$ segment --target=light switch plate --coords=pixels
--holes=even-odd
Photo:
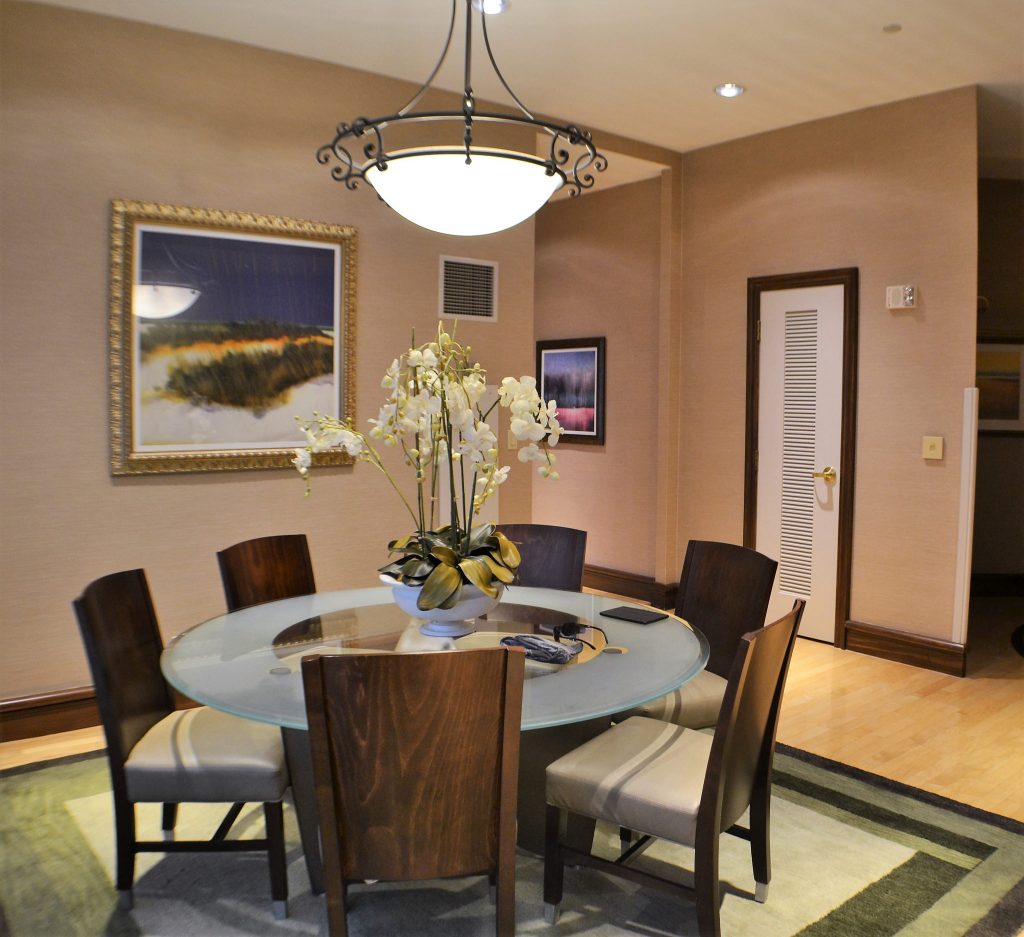
[[[922,439],[922,457],[927,460],[941,460],[943,457],[944,437],[938,436],[924,436]]]

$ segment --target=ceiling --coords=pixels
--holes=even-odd
[[[970,84],[979,84],[979,149],[982,175],[1024,178],[1024,0],[511,0],[510,10],[487,21],[492,48],[507,81],[529,108],[564,120],[683,151],[857,109]],[[167,26],[421,82],[432,69],[446,33],[452,0],[50,0],[51,4]],[[500,102],[508,98],[490,73],[478,42],[473,79],[476,96]],[[461,37],[435,84],[451,90],[461,90]],[[715,96],[713,86],[729,81],[745,84],[748,93],[731,100]],[[900,24],[900,31],[883,32],[888,24]]]

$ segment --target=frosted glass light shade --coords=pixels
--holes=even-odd
[[[564,181],[557,173],[548,176],[543,165],[497,155],[503,151],[483,148],[473,150],[471,163],[467,164],[463,154],[426,151],[420,155],[390,159],[384,172],[373,165],[366,169],[365,178],[388,205],[401,215],[419,226],[445,234],[468,236],[489,234],[509,228],[525,220],[542,207]]]
[[[200,291],[189,287],[160,284],[133,284],[132,313],[141,318],[154,319],[169,318],[180,314],[193,305],[201,295]]]

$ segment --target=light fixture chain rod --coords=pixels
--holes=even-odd
[[[447,36],[441,54],[431,73],[413,97],[401,108],[396,112],[399,117],[403,116],[419,102],[431,85],[447,56],[453,35],[456,16],[457,0],[452,0],[451,16]]]
[[[471,82],[472,21],[472,0],[465,0],[466,18],[463,113],[465,118],[464,141],[466,160],[467,165],[471,162],[472,130],[472,125],[474,106],[474,97]]]
[[[492,67],[495,73],[501,82],[506,91],[524,114],[531,119],[535,119],[531,112],[514,92],[504,77],[495,59],[490,45],[486,22],[487,16],[482,13],[481,15],[484,43]]]

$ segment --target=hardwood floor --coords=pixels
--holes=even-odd
[[[783,702],[778,738],[783,743],[1024,822],[1024,659],[1010,646],[1010,633],[1024,621],[1024,598],[978,598],[972,599],[967,677],[961,679],[804,640],[798,640]]]
[[[1024,659],[1013,650],[1008,637],[1024,620],[1024,598],[976,598],[972,600],[967,678],[956,678],[802,639],[797,642],[782,711],[778,740],[795,747],[1024,822]],[[103,748],[102,732],[98,727],[23,741],[0,743],[0,769]]]

